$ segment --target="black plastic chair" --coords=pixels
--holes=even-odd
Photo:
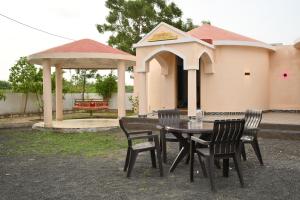
[[[121,118],[119,121],[120,126],[126,136],[128,141],[128,145],[126,158],[124,167],[124,171],[128,170],[127,171],[127,177],[130,177],[131,175],[132,170],[134,166],[138,153],[146,151],[150,151],[151,159],[153,168],[156,168],[156,163],[155,152],[156,150],[156,154],[159,166],[160,172],[160,176],[163,176],[163,169],[162,164],[161,153],[159,143],[159,139],[158,135],[154,135],[151,130],[145,130],[129,131],[126,127],[130,126],[130,124],[134,124],[140,126],[138,127],[143,127],[143,123],[144,119],[142,118]],[[142,139],[147,139],[148,141],[146,142],[133,144],[134,139],[135,140],[139,140]]]
[[[259,146],[258,141],[257,135],[259,130],[258,126],[259,126],[262,119],[262,111],[260,110],[247,110],[245,113],[245,129],[244,134],[241,139],[242,141],[241,151],[244,162],[246,159],[245,144],[251,144],[258,159],[261,165],[263,165],[263,161],[260,150]]]
[[[243,119],[235,119],[233,120],[216,120],[214,123],[213,133],[212,134],[211,141],[206,141],[199,138],[193,136],[191,137],[190,154],[191,159],[190,164],[190,181],[193,182],[194,160],[194,153],[197,153],[199,157],[201,165],[202,167],[202,158],[204,158],[205,162],[206,169],[202,169],[205,177],[207,173],[209,177],[212,191],[215,191],[214,176],[214,161],[216,160],[223,159],[223,170],[224,176],[228,176],[229,168],[229,158],[233,158],[234,163],[237,171],[241,186],[243,188],[244,184],[240,162],[240,148],[242,133],[243,135],[245,120]],[[208,148],[197,148],[197,144],[208,145]]]
[[[170,109],[166,110],[158,110],[158,114],[159,124],[164,125],[166,125],[178,122],[180,121],[180,111],[176,109]],[[160,134],[160,143],[162,151],[163,162],[166,163],[167,159],[167,142],[179,142],[179,141],[172,133],[168,132],[166,133],[163,129]],[[182,146],[183,145],[179,143],[179,148],[180,150]]]

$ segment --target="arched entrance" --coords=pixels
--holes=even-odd
[[[166,49],[164,48],[149,54],[149,56],[144,60],[147,73],[146,74],[147,84],[146,88],[147,92],[147,104],[149,112],[154,111],[161,109],[172,109],[177,108],[177,96],[178,92],[177,87],[177,62],[176,60],[178,57],[181,61],[183,67],[184,65],[184,59],[171,49]],[[139,88],[139,95],[142,91]],[[140,88],[140,84],[136,87]]]

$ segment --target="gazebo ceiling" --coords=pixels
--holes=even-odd
[[[83,39],[56,47],[37,53],[33,54],[29,56],[29,61],[34,64],[42,65],[44,60],[49,60],[52,65],[59,65],[63,68],[95,68],[108,69],[117,68],[119,62],[124,61],[126,66],[135,66],[135,56],[122,51],[103,44],[93,40],[87,39]]]

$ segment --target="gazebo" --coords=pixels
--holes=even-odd
[[[29,56],[29,60],[31,63],[41,65],[43,68],[43,86],[44,120],[44,127],[52,127],[52,104],[51,81],[51,66],[55,67],[56,73],[56,114],[56,121],[63,121],[63,106],[62,83],[62,69],[74,69],[78,68],[83,69],[118,69],[118,118],[125,116],[125,72],[127,67],[135,66],[135,56],[95,41],[88,39],[83,39],[77,41],[49,49]]]

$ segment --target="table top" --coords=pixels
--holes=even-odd
[[[213,123],[211,122],[199,121],[195,120],[189,121],[185,120],[181,120],[181,121],[169,123],[166,125],[157,125],[158,130],[159,129],[163,129],[163,127],[166,131],[184,133],[192,133],[194,134],[206,132],[212,132],[213,128]]]

